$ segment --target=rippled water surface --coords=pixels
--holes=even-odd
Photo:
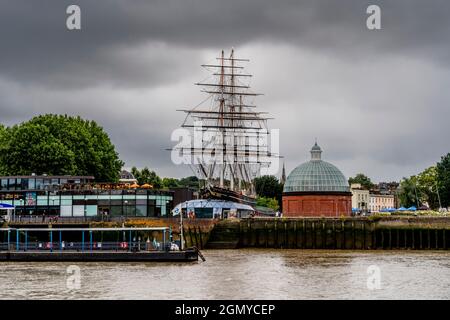
[[[427,252],[423,251],[321,251],[245,249],[241,250],[220,250],[202,251],[208,261],[195,263],[80,263],[81,279],[81,289],[67,289],[68,276],[67,267],[72,263],[30,263],[0,262],[0,299],[214,299],[450,299],[450,252],[438,251]],[[369,290],[367,284],[369,267],[374,265],[380,268],[380,289]]]

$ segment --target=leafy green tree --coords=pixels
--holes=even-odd
[[[417,175],[417,184],[418,196],[422,202],[427,202],[431,209],[439,209],[439,201],[437,191],[437,170],[436,166],[432,166]]]
[[[254,179],[255,189],[258,196],[262,197],[273,198],[277,198],[281,196],[282,191],[283,187],[275,176],[270,175],[266,175],[264,176],[258,177]]]
[[[413,206],[420,206],[420,202],[418,205],[417,203],[417,199],[419,195],[417,188],[417,178],[416,176],[412,176],[409,178],[404,178],[401,180],[397,195],[399,199],[400,205],[407,208]]]
[[[27,175],[33,173],[55,175],[94,175],[97,181],[112,182],[118,181],[120,170],[123,164],[108,136],[98,124],[93,121],[84,120],[79,117],[72,117],[65,115],[53,115],[49,114],[35,117],[29,121],[10,127],[0,129],[0,168],[5,175]]]
[[[370,178],[365,175],[361,173],[359,173],[354,177],[350,177],[348,181],[350,185],[351,184],[361,184],[362,187],[368,190],[372,189],[374,186]]]
[[[273,198],[263,197],[257,197],[256,205],[259,206],[265,207],[275,210],[273,211],[277,211],[280,207],[278,202],[277,199]]]
[[[446,155],[441,157],[441,161],[437,164],[436,168],[437,180],[438,188],[441,201],[443,207],[450,207],[450,152]]]
[[[162,181],[163,187],[167,189],[174,188],[176,188],[180,186],[179,184],[179,180],[174,178],[163,178]]]
[[[159,189],[163,187],[163,183],[161,178],[154,172],[156,171],[151,171],[148,167],[144,167],[141,171],[135,167],[133,167],[131,171],[131,172],[137,180],[139,185],[148,184],[152,185],[154,188]]]
[[[193,188],[197,189],[199,186],[199,179],[195,176],[188,176],[190,177],[186,177],[179,180],[179,186]]]

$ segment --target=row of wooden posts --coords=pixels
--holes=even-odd
[[[192,227],[183,228],[184,239],[186,248],[187,247],[196,247],[199,249],[203,249],[205,246],[207,238],[207,234],[202,232],[201,228],[199,227],[194,226]]]
[[[319,221],[309,221],[305,219],[301,221],[288,221],[260,222],[244,221],[239,224],[238,230],[229,229],[227,232],[224,227],[221,232],[231,233],[236,232],[239,239],[239,247],[297,248],[308,249],[450,249],[449,236],[449,229],[440,228],[396,227],[378,227],[370,221]]]

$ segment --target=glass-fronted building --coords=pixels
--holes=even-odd
[[[0,176],[0,203],[9,204],[15,206],[15,214],[30,216],[39,215],[69,217],[92,217],[105,215],[115,217],[157,217],[170,216],[173,205],[173,192],[160,190],[120,188],[118,185],[100,186],[93,183],[95,177],[85,176]]]

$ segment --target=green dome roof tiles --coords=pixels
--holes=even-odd
[[[339,169],[331,163],[321,160],[321,150],[316,143],[311,152],[312,156],[312,160],[302,164],[295,168],[289,175],[284,186],[284,192],[350,192],[348,181]]]

